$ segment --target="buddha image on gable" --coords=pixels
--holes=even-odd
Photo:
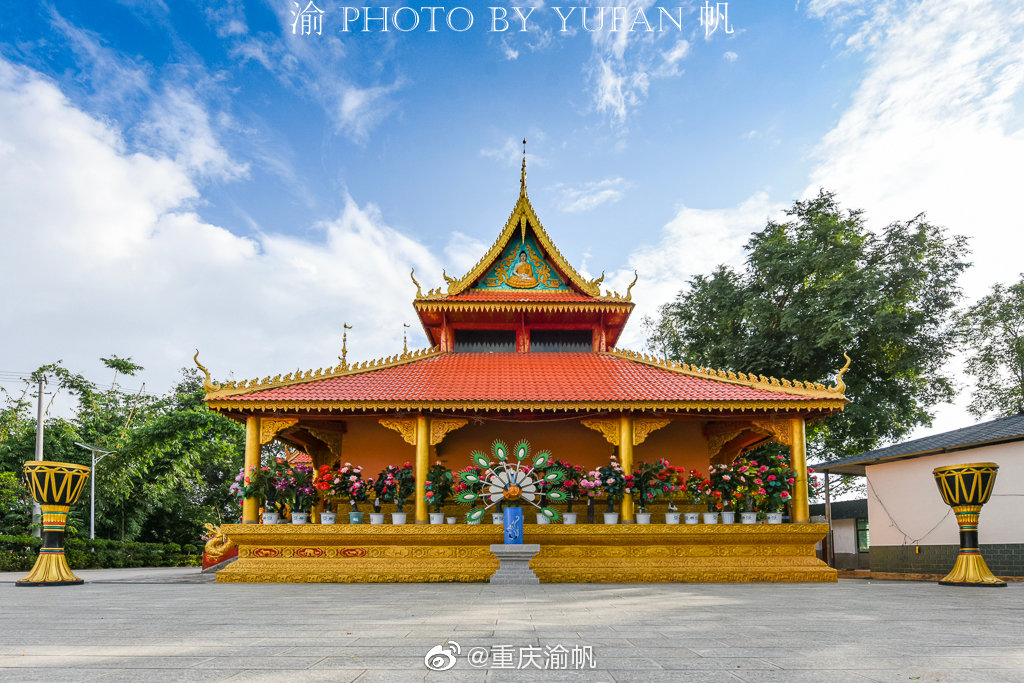
[[[534,275],[533,267],[529,262],[526,250],[519,251],[518,261],[515,265],[512,275],[507,278],[506,284],[512,287],[525,289],[529,288],[533,288],[538,285],[538,281]]]

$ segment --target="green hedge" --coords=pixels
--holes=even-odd
[[[190,544],[183,546],[172,543],[125,542],[114,540],[70,538],[65,540],[65,550],[68,562],[72,569],[178,566],[200,566],[202,557],[202,547]],[[41,543],[40,539],[30,536],[0,536],[0,571],[27,571],[33,566]]]

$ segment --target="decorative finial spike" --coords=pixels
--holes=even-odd
[[[353,329],[347,322],[343,322],[343,340],[342,353],[338,358],[341,362],[341,367],[346,370],[347,366],[347,330]]]
[[[408,353],[407,338],[407,331],[410,326],[411,325],[403,323],[403,356],[407,356],[409,352]]]
[[[521,194],[525,195],[526,189],[526,145],[527,141],[525,136],[522,141],[523,147],[523,154],[521,176]]]
[[[842,379],[843,376],[848,370],[852,361],[849,355],[844,352],[843,355],[846,360],[846,363],[838,373],[836,379],[836,384],[833,390],[841,394],[845,394],[846,386]]]

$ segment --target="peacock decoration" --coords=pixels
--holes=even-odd
[[[471,458],[481,471],[480,475],[470,472],[463,472],[459,476],[469,488],[455,496],[459,503],[474,504],[482,497],[487,505],[481,508],[474,507],[467,515],[467,521],[474,522],[482,518],[488,509],[502,502],[515,505],[525,501],[535,507],[551,521],[560,519],[557,511],[533,501],[539,497],[555,502],[566,500],[565,492],[555,487],[563,481],[565,473],[559,469],[546,470],[552,461],[550,453],[543,450],[531,458],[529,441],[523,440],[516,444],[510,456],[508,448],[504,442],[496,439],[492,445],[493,460],[482,452],[472,452]]]

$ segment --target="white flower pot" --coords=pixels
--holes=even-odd
[[[666,512],[665,515],[665,523],[671,525],[676,525],[680,524],[681,513],[677,512]]]
[[[402,525],[406,524],[407,518],[407,513],[401,512],[395,512],[391,513],[392,523],[398,525]]]
[[[643,525],[649,525],[651,522],[651,513],[643,512],[636,512],[636,523]]]
[[[695,525],[699,523],[700,517],[700,513],[694,512],[687,512],[683,514],[685,524],[690,525]]]
[[[336,513],[330,512],[322,512],[319,516],[320,520],[320,524],[325,525],[332,525],[336,523]]]
[[[721,524],[735,524],[735,511],[721,511]]]
[[[440,525],[444,524],[444,517],[445,517],[443,512],[429,512],[429,523],[433,525]]]
[[[770,512],[766,514],[766,524],[782,524],[783,514],[780,512]]]
[[[550,520],[545,516],[541,513],[537,513],[536,518],[537,524],[549,524]]]
[[[498,525],[504,525],[504,518],[503,513],[492,513],[492,523]]]
[[[363,512],[349,512],[349,524],[362,524],[363,520]]]
[[[264,512],[262,515],[263,524],[278,524],[280,521],[280,514],[275,512]]]
[[[563,524],[571,525],[575,525],[577,521],[577,513],[565,512],[562,517],[563,519]]]
[[[370,513],[370,524],[375,525],[379,525],[384,524],[385,517],[384,513]]]
[[[702,512],[703,518],[703,524],[718,524],[718,512]]]
[[[615,512],[610,513],[606,512],[603,513],[604,517],[604,524],[609,525],[614,525],[618,524],[619,513]]]
[[[452,525],[456,524],[457,520],[457,518],[453,516],[448,516],[445,520],[448,525]]]
[[[293,524],[307,524],[309,521],[309,513],[301,512],[293,512],[291,522]]]
[[[757,512],[740,512],[742,524],[757,524]]]

